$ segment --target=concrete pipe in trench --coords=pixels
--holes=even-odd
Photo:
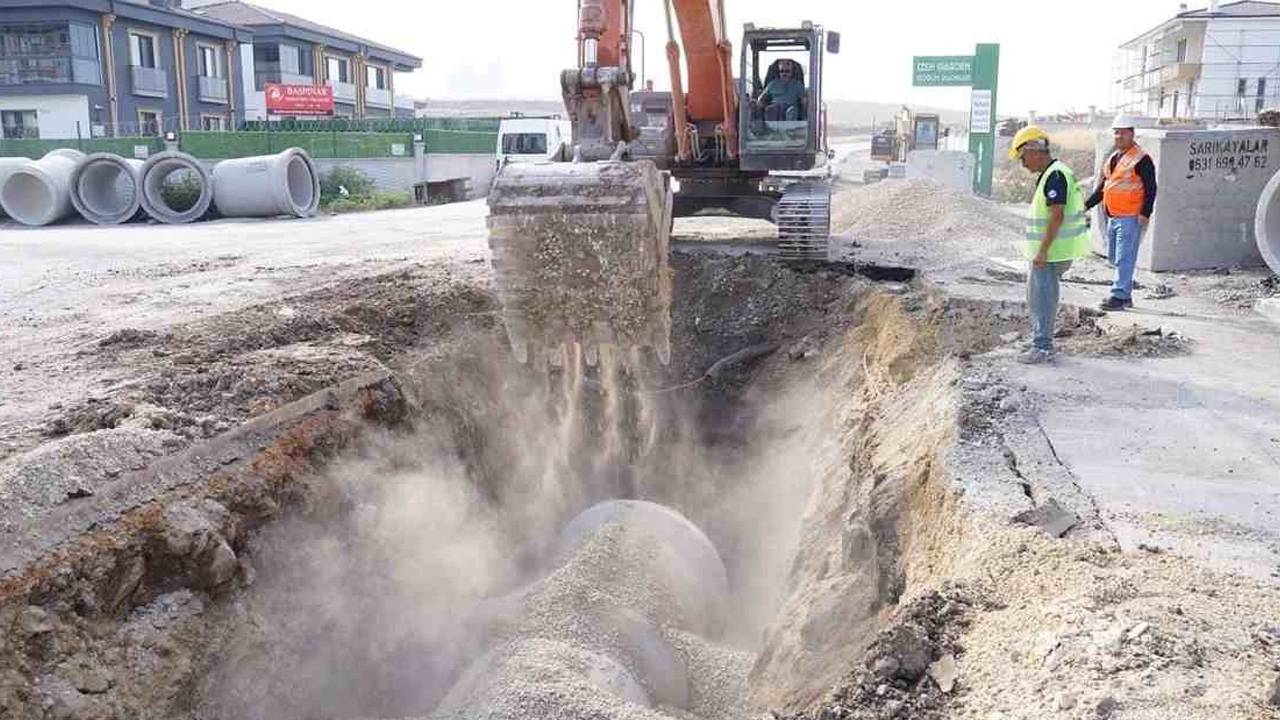
[[[1255,232],[1256,242],[1263,258],[1273,272],[1280,274],[1280,171],[1271,178],[1264,188],[1258,202],[1255,217]]]
[[[621,716],[608,710],[607,696],[634,705],[688,708],[691,697],[689,671],[664,634],[665,629],[681,629],[712,636],[721,628],[728,591],[727,573],[717,550],[707,537],[680,513],[655,503],[632,500],[610,500],[584,511],[565,526],[557,540],[555,558],[543,580],[485,610],[485,615],[502,615],[493,625],[508,628],[495,634],[506,639],[493,650],[475,661],[449,692],[439,709],[465,716],[482,711],[505,717],[518,710],[531,717],[610,718]]]
[[[206,214],[213,200],[213,195],[209,173],[197,159],[186,153],[178,151],[165,151],[152,156],[143,164],[141,204],[150,216],[160,222],[171,224],[183,224],[198,220]],[[184,208],[171,206],[164,196],[166,181],[176,174],[195,179],[198,185],[198,197],[190,207]]]
[[[70,199],[71,177],[78,163],[84,158],[84,154],[72,149],[58,149],[50,152],[39,160],[30,161],[13,169],[0,187],[0,205],[6,214],[21,223],[31,226],[44,226],[58,221],[71,215],[75,211]]]
[[[95,224],[104,225],[120,224],[145,217],[146,213],[141,206],[143,161],[110,153],[94,153],[82,160],[73,174],[71,184],[71,199],[74,206],[81,215]]]
[[[214,202],[220,213],[227,217],[269,217],[285,215],[307,217],[315,215],[318,209],[320,194],[319,176],[312,160],[307,152],[299,148],[290,148],[276,155],[261,156],[224,160],[216,165],[213,172]]]

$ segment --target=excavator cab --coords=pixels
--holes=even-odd
[[[827,158],[825,115],[822,99],[822,81],[824,37],[837,38],[833,47],[838,46],[838,34],[826,32],[819,26],[807,23],[799,29],[782,29],[746,27],[742,44],[740,74],[740,164],[744,171],[805,172],[824,166]]]

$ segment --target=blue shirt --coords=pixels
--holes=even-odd
[[[804,84],[797,80],[777,77],[766,86],[763,95],[768,97],[771,102],[788,107],[800,105],[806,94]]]

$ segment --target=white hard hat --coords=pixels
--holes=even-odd
[[[1133,129],[1137,127],[1137,118],[1131,115],[1119,114],[1115,116],[1111,125],[1111,129]]]

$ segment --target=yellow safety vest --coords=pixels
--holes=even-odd
[[[1090,251],[1091,243],[1084,210],[1084,200],[1073,172],[1064,162],[1054,160],[1041,175],[1032,200],[1031,214],[1027,225],[1024,252],[1027,259],[1033,259],[1037,255],[1050,219],[1050,209],[1044,194],[1047,178],[1055,171],[1062,171],[1067,183],[1068,193],[1063,223],[1049,249],[1047,260],[1052,263],[1086,257]]]

